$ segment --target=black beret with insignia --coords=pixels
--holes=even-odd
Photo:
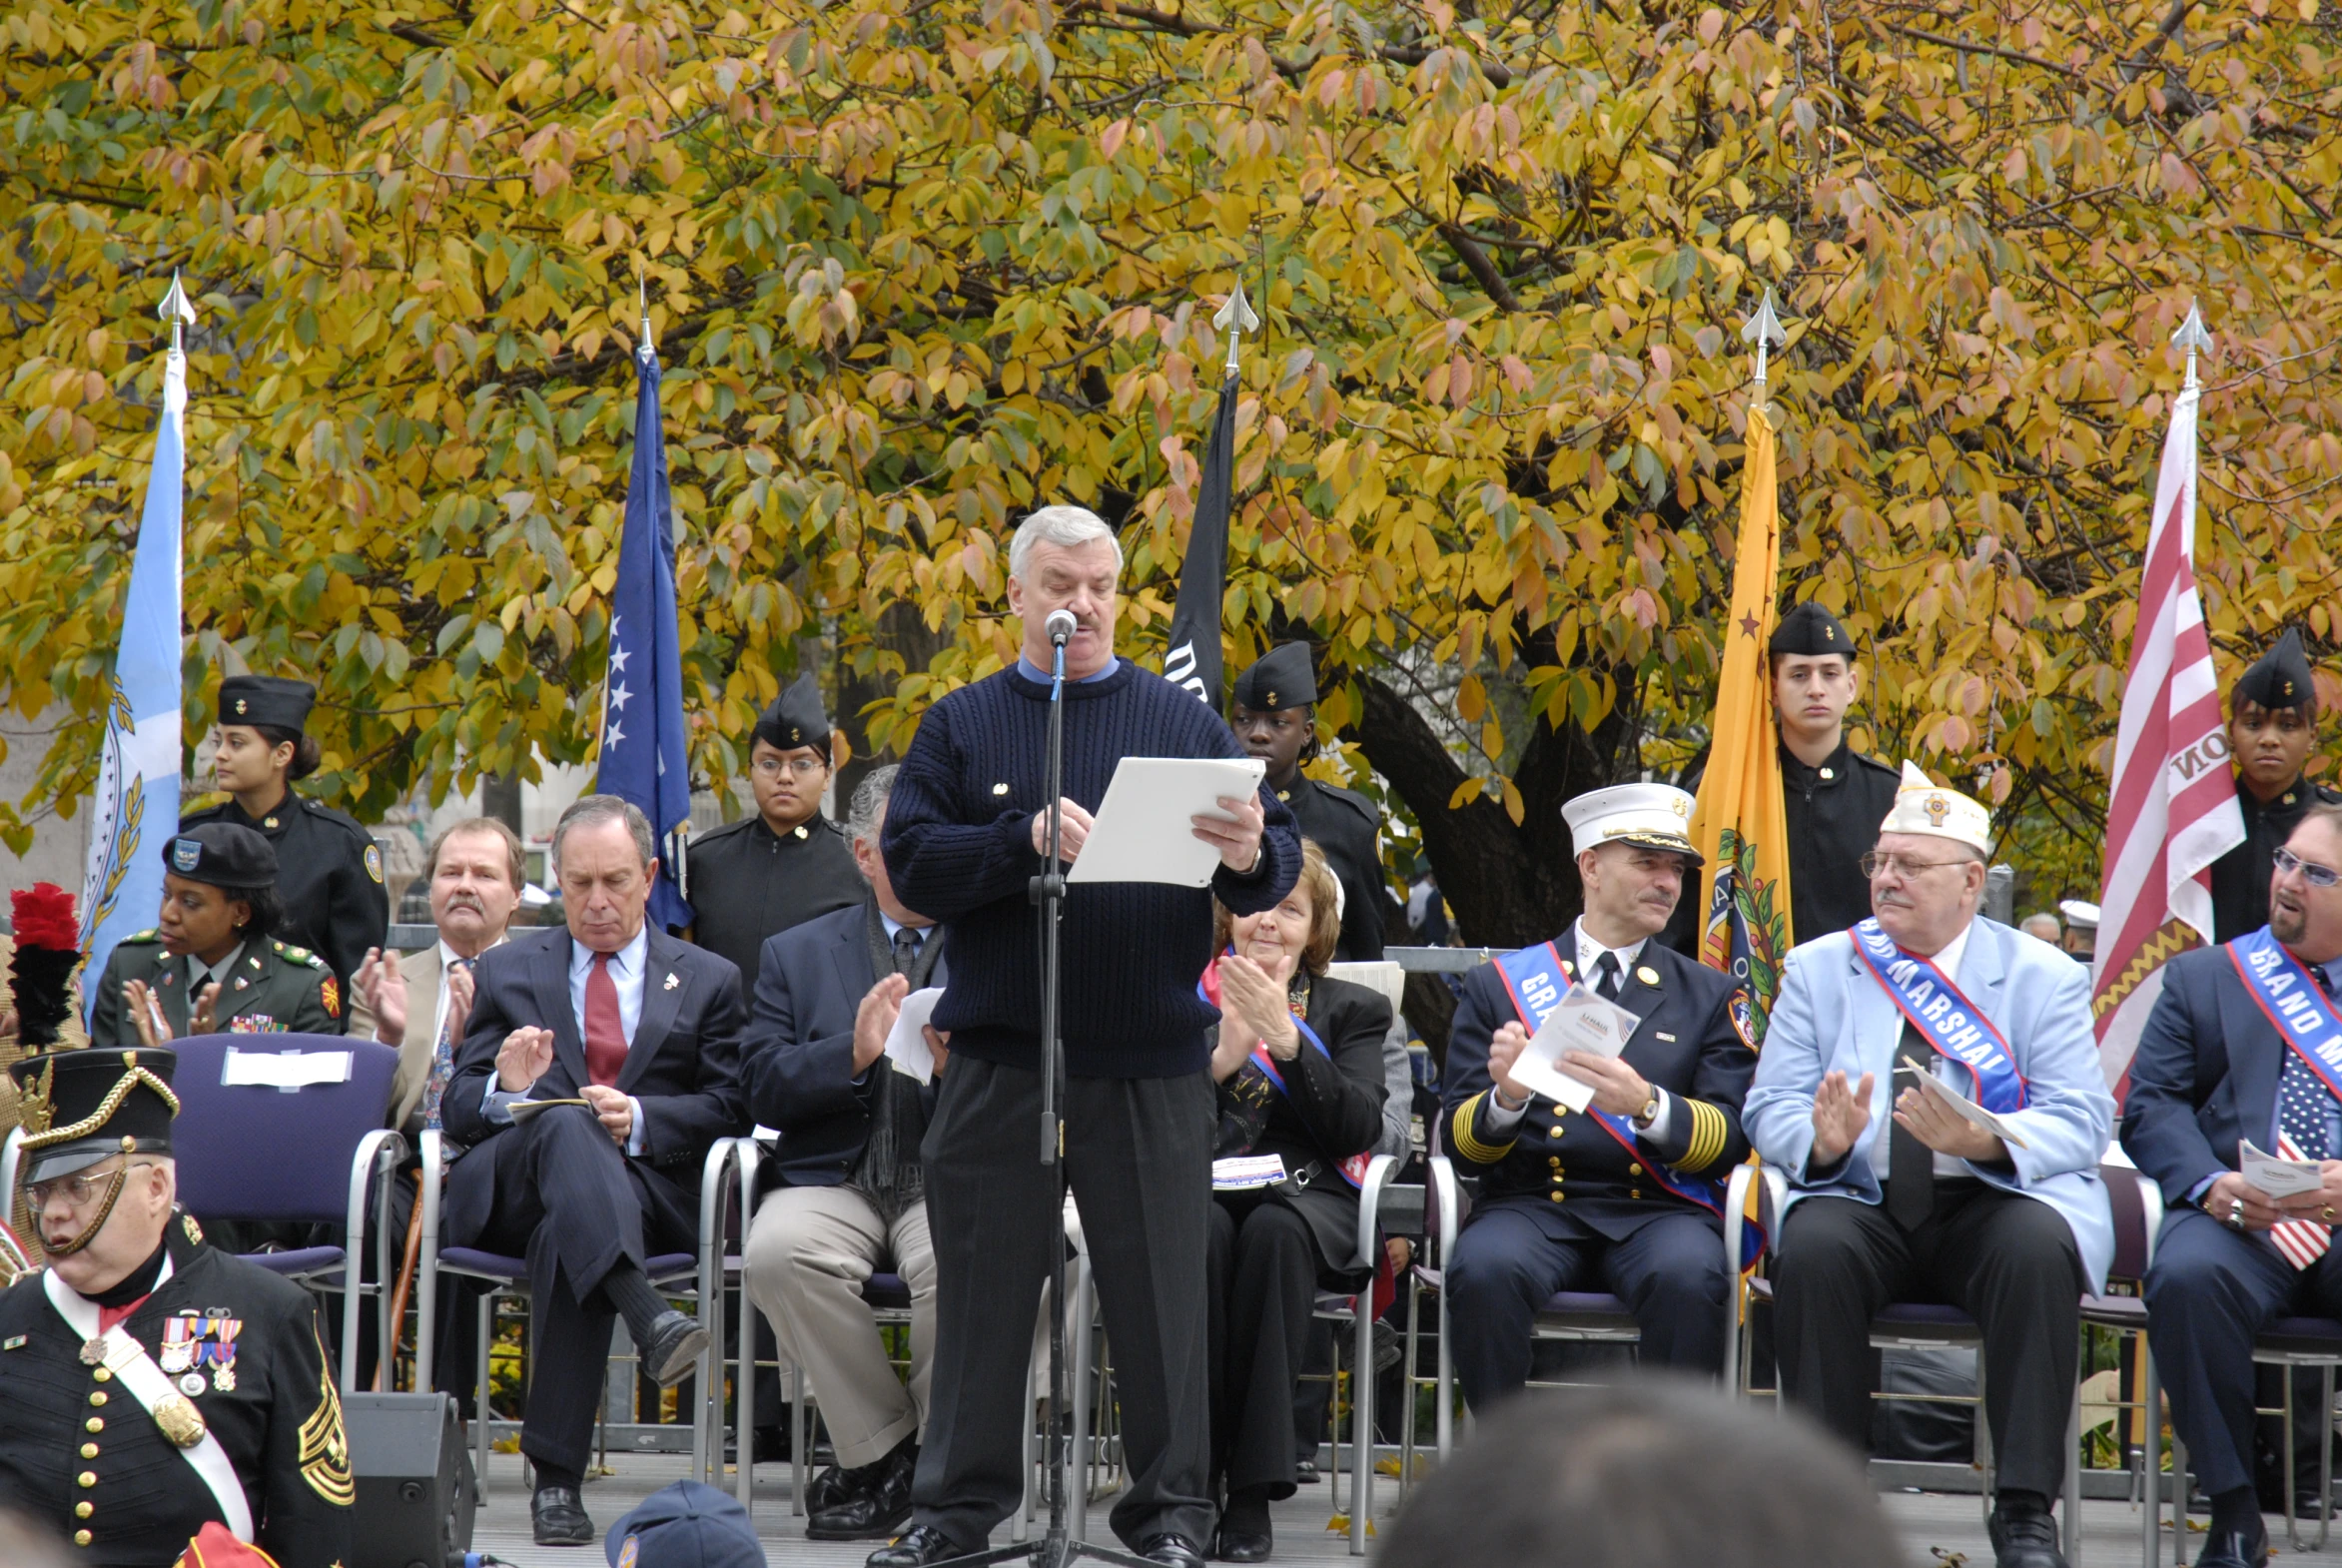
[[[2316,700],[2311,668],[2304,653],[2298,630],[2289,627],[2280,639],[2238,679],[2232,690],[2232,708],[2237,701],[2250,701],[2267,710],[2314,707]]]
[[[18,1087],[22,1150],[26,1160],[25,1182],[46,1180],[84,1170],[116,1154],[170,1152],[170,1130],[180,1104],[170,1089],[177,1053],[164,1047],[115,1050],[87,1048],[27,1057],[8,1069]],[[123,1092],[109,1113],[106,1104],[118,1088]]]
[[[306,721],[316,701],[317,688],[309,682],[286,678],[246,675],[224,678],[219,694],[218,723],[225,725],[265,726],[300,733],[305,731]]]
[[[197,824],[166,840],[162,851],[167,869],[186,880],[224,888],[253,888],[275,885],[279,874],[279,862],[274,846],[263,834],[238,824],[215,821]]]
[[[1239,675],[1233,685],[1232,697],[1235,704],[1258,713],[1303,707],[1315,703],[1319,695],[1314,680],[1309,643],[1295,640],[1275,647]]]
[[[783,692],[763,713],[752,732],[752,737],[786,751],[809,746],[827,752],[831,727],[814,674],[809,670]]]
[[[1784,615],[1768,643],[1770,654],[1808,655],[1842,654],[1852,661],[1856,652],[1854,640],[1835,616],[1817,601],[1808,600],[1797,604]]]

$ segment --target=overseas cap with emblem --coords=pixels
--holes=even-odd
[[[171,1125],[181,1107],[171,1088],[177,1053],[164,1047],[121,1050],[85,1048],[27,1057],[8,1069],[18,1088],[24,1182],[44,1181],[82,1171],[114,1155],[133,1153],[169,1154]]]
[[[746,1510],[733,1496],[700,1482],[677,1481],[650,1495],[605,1535],[605,1555],[612,1568],[767,1568],[767,1560]]]
[[[1565,821],[1572,831],[1574,852],[1580,855],[1610,842],[1669,851],[1684,856],[1691,867],[1704,865],[1703,858],[1688,837],[1689,819],[1695,802],[1692,795],[1674,787],[1653,783],[1634,783],[1608,787],[1577,796],[1562,807]]]
[[[1309,643],[1297,641],[1275,647],[1237,676],[1233,686],[1232,699],[1235,704],[1256,712],[1270,712],[1315,704],[1318,698]]]
[[[224,678],[219,693],[218,722],[223,725],[265,726],[299,733],[305,731],[306,721],[316,701],[317,688],[309,682],[289,678],[245,675]]]
[[[1879,832],[1931,836],[1960,842],[1988,855],[1990,848],[1990,814],[1986,808],[1969,797],[1932,782],[1924,771],[1908,760],[1903,764],[1903,778],[1893,809],[1881,825]]]
[[[281,867],[274,847],[265,835],[235,823],[208,822],[195,825],[166,840],[163,851],[166,868],[186,880],[227,888],[254,888],[275,885]]]
[[[1856,652],[1854,640],[1837,618],[1817,601],[1807,600],[1794,606],[1784,615],[1768,643],[1770,654],[1807,655],[1842,654],[1852,660]]]
[[[2100,907],[2096,904],[2076,899],[2070,899],[2059,902],[2058,909],[2067,926],[2080,929],[2095,930],[2099,925],[2101,913]]]
[[[2249,701],[2265,709],[2275,710],[2315,706],[2316,698],[2311,666],[2305,656],[2298,630],[2289,627],[2280,639],[2238,679],[2232,690],[2232,702]]]
[[[775,699],[758,720],[751,736],[785,751],[806,747],[827,750],[831,729],[815,676],[809,670]]]

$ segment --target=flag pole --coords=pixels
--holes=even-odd
[[[1755,347],[1756,362],[1752,383],[1752,409],[1764,408],[1766,402],[1769,377],[1769,346],[1787,346],[1786,334],[1775,311],[1772,292],[1768,289],[1757,311],[1744,325],[1741,336]]]
[[[1233,287],[1225,303],[1211,319],[1213,327],[1228,335],[1228,345],[1224,368],[1224,378],[1232,378],[1238,373],[1240,342],[1245,333],[1256,332],[1260,325],[1260,319],[1246,300],[1239,270]]]
[[[2213,340],[2203,322],[2198,305],[2193,300],[2186,318],[2171,339],[2172,346],[2186,353],[2183,392],[2200,392],[2197,357],[2199,350],[2207,352],[2213,347]]]

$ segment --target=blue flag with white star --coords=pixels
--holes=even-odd
[[[688,760],[680,662],[672,516],[659,396],[661,375],[655,352],[647,344],[637,353],[638,391],[633,450],[614,590],[595,790],[633,802],[650,819],[659,844],[659,875],[649,903],[649,921],[665,929],[690,924],[693,912],[685,897],[683,858],[691,808]]]

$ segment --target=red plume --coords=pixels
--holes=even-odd
[[[27,890],[18,890],[10,893],[15,940],[19,946],[59,950],[79,950],[79,933],[75,896],[54,884],[42,882]]]

